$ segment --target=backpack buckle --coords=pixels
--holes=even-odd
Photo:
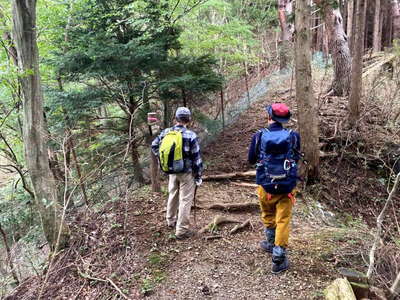
[[[287,171],[291,168],[291,162],[287,159],[285,159],[284,164],[284,170]]]

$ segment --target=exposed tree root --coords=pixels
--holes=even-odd
[[[223,216],[219,215],[218,215],[216,216],[215,216],[212,222],[211,222],[200,230],[200,231],[198,232],[203,233],[207,231],[213,232],[216,230],[217,226],[226,223],[239,223],[241,222],[233,219],[227,218]]]
[[[259,186],[259,185],[253,183],[243,182],[232,182],[229,184],[237,185],[235,186],[250,187],[255,188]]]
[[[240,231],[246,227],[249,226],[253,227],[251,223],[250,219],[249,219],[244,222],[240,224],[235,225],[235,226],[230,232],[230,234],[234,234]]]
[[[256,172],[255,170],[251,170],[251,171],[242,172],[228,173],[219,174],[209,175],[204,176],[201,178],[205,181],[218,180],[232,179],[237,178],[250,177],[254,177],[256,176]]]
[[[215,203],[205,208],[210,209],[227,211],[237,211],[252,210],[259,209],[259,204],[255,202],[247,202],[245,203]]]
[[[204,240],[208,241],[209,240],[219,239],[223,237],[222,235],[210,235],[212,236],[208,236],[204,237]]]

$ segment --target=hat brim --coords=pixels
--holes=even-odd
[[[289,122],[291,115],[290,111],[287,116],[284,117],[278,116],[275,115],[272,110],[272,106],[270,105],[266,107],[266,110],[271,117],[271,119],[277,122],[281,123],[285,123]]]

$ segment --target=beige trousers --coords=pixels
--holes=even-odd
[[[174,226],[176,223],[176,235],[180,235],[185,233],[189,230],[190,220],[190,211],[194,196],[195,186],[194,178],[192,173],[183,173],[179,174],[169,174],[169,183],[168,187],[169,195],[167,205],[167,213],[166,217],[168,226]]]

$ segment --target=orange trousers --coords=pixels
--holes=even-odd
[[[288,244],[290,229],[290,224],[292,213],[292,209],[294,202],[294,196],[289,197],[289,195],[285,194],[273,195],[266,193],[263,187],[259,186],[257,191],[258,195],[261,212],[261,219],[266,228],[276,228],[275,235],[275,245],[280,246],[286,248]]]

